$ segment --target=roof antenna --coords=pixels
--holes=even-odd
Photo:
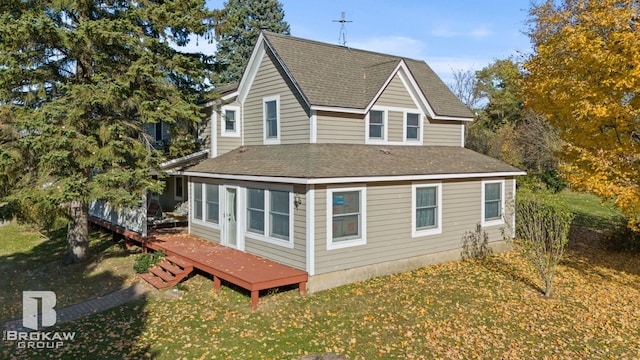
[[[337,22],[341,23],[340,33],[338,41],[340,46],[346,46],[346,28],[345,23],[350,23],[354,21],[350,21],[346,20],[344,11],[342,11],[341,14],[341,19],[339,20],[333,20],[333,22]]]

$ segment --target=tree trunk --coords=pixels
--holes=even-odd
[[[553,277],[551,276],[547,276],[544,278],[545,288],[544,293],[545,297],[549,297],[552,295],[553,285]]]
[[[68,247],[64,262],[66,264],[78,263],[83,261],[87,258],[89,250],[88,217],[88,203],[81,201],[71,201],[70,206],[70,213],[72,221],[68,226],[67,239]]]

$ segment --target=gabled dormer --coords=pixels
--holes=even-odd
[[[237,89],[227,93],[218,101],[211,115],[212,157],[225,153],[238,146],[313,143],[338,143],[430,146],[428,145],[464,146],[464,123],[473,120],[473,116],[429,67],[425,62],[395,56],[359,50],[266,32],[262,32],[259,37]]]
[[[463,145],[464,123],[472,120],[473,116],[429,67],[425,62],[395,56],[364,51],[266,32],[262,32],[257,42],[238,89],[238,102],[243,105],[247,126],[244,137],[246,144],[324,143],[322,142],[403,145],[446,145],[459,146]]]

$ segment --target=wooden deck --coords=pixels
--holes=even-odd
[[[298,284],[300,292],[303,296],[306,292],[306,284],[308,280],[308,273],[261,257],[198,238],[188,234],[183,234],[168,230],[162,230],[152,233],[150,237],[143,238],[136,234],[129,234],[119,229],[114,229],[110,223],[105,223],[99,219],[91,218],[91,222],[116,233],[122,234],[127,242],[134,241],[142,246],[144,252],[148,248],[156,251],[161,250],[167,255],[179,257],[192,264],[196,268],[213,276],[215,290],[220,289],[221,279],[251,291],[251,304],[253,309],[257,309],[259,298],[259,291],[277,287]]]

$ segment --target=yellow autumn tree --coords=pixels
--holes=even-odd
[[[560,130],[561,137],[567,145],[562,153],[566,178],[574,188],[592,192],[604,199],[612,199],[627,217],[631,228],[640,232],[640,2],[636,0],[548,0],[531,8],[529,33],[534,51],[524,64],[527,74],[523,87],[527,106],[544,115]]]

